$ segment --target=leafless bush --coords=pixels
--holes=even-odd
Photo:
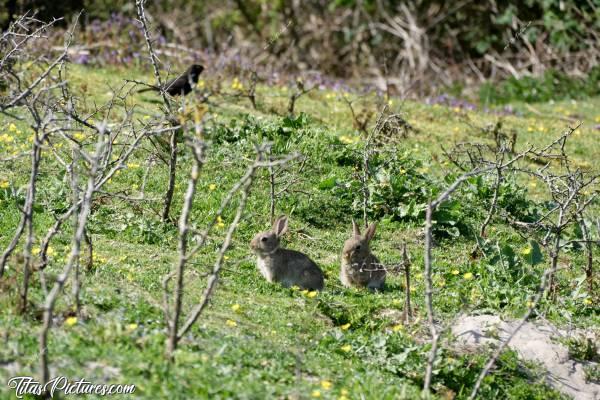
[[[499,212],[497,205],[500,182],[506,174],[518,174],[525,178],[533,178],[542,181],[548,189],[548,194],[553,201],[554,206],[533,223],[512,220],[508,215],[509,222],[518,230],[527,230],[528,234],[543,233],[542,245],[547,246],[550,256],[550,267],[543,273],[540,283],[527,311],[516,329],[496,350],[482,371],[469,398],[475,398],[483,380],[511,339],[533,313],[542,297],[549,290],[554,290],[554,277],[559,268],[558,262],[560,250],[574,241],[563,241],[564,232],[570,227],[580,222],[584,211],[598,194],[597,191],[587,195],[583,194],[594,186],[600,176],[593,174],[587,174],[578,169],[573,169],[565,148],[567,141],[580,125],[570,127],[559,137],[544,147],[538,148],[531,146],[525,150],[509,158],[511,151],[509,141],[496,147],[476,144],[461,144],[451,151],[445,152],[449,159],[464,172],[450,187],[428,206],[426,215],[425,264],[426,303],[432,344],[425,377],[424,391],[428,392],[437,350],[437,343],[440,335],[434,321],[432,296],[433,292],[431,277],[432,272],[431,231],[433,211],[471,176],[493,173],[495,177],[494,184],[494,192],[489,209],[480,230],[482,237],[494,214]],[[589,257],[591,253],[588,248],[593,242],[586,233],[584,239],[575,241],[586,243]],[[543,165],[536,169],[529,168],[527,163],[532,161]]]
[[[163,281],[164,296],[163,309],[169,332],[166,351],[167,358],[172,360],[179,341],[190,329],[206,307],[218,281],[220,272],[224,262],[224,257],[231,244],[232,237],[241,220],[256,173],[259,168],[269,168],[282,165],[297,157],[296,153],[280,159],[273,160],[268,157],[270,145],[256,146],[256,158],[248,167],[245,173],[231,189],[222,201],[219,208],[208,222],[205,229],[195,235],[195,245],[190,248],[188,244],[188,237],[190,233],[189,214],[192,206],[198,177],[204,161],[204,149],[206,144],[200,141],[192,139],[191,145],[194,152],[194,163],[187,189],[182,212],[179,223],[179,257],[175,270],[166,275]],[[231,204],[236,195],[240,195],[235,215],[228,228],[207,281],[207,285],[199,303],[193,307],[189,315],[180,328],[180,322],[182,311],[184,280],[184,273],[186,265],[204,245],[212,230],[221,219],[224,212]],[[173,293],[173,306],[169,301],[169,282],[175,276],[175,289]]]

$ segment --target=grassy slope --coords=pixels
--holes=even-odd
[[[57,324],[51,335],[52,376],[85,377],[93,382],[109,381],[136,384],[138,398],[265,398],[289,396],[335,398],[414,398],[418,394],[425,365],[426,344],[425,310],[423,306],[422,255],[419,224],[381,221],[373,247],[384,263],[399,261],[398,242],[408,240],[416,274],[414,288],[417,323],[401,328],[397,319],[403,303],[401,277],[391,277],[386,293],[374,294],[342,288],[338,280],[339,250],[349,231],[349,217],[324,224],[312,224],[306,214],[327,214],[318,185],[324,178],[350,174],[349,167],[337,165],[327,156],[328,144],[338,136],[354,134],[347,106],[329,92],[316,91],[298,101],[297,110],[307,112],[311,121],[295,134],[292,149],[299,149],[311,160],[300,184],[311,195],[282,199],[277,212],[291,213],[291,230],[285,241],[287,246],[310,254],[326,271],[326,290],[314,298],[264,282],[249,259],[248,243],[254,233],[268,226],[267,180],[258,180],[212,304],[182,343],[173,367],[163,362],[165,332],[162,321],[160,280],[176,258],[176,232],[174,227],[161,225],[156,215],[161,202],[133,205],[117,201],[97,209],[91,220],[95,251],[95,270],[84,278],[83,301],[86,320],[71,326],[61,325],[70,308],[70,289],[59,302]],[[436,309],[446,321],[463,309],[478,308],[516,317],[525,310],[528,292],[504,277],[502,271],[488,270],[468,259],[472,239],[442,241],[436,252],[436,283],[443,294],[436,296]],[[496,122],[499,116],[410,102],[401,105],[394,98],[391,109],[401,110],[417,131],[399,146],[423,162],[432,179],[437,179],[452,168],[442,158],[439,144],[449,145],[455,141],[488,141],[476,127]],[[558,114],[578,114],[586,122],[569,147],[581,167],[598,170],[600,131],[590,128],[599,120],[600,98],[584,102],[535,105],[544,117],[530,113],[524,106],[515,105],[526,114],[503,118],[505,129],[518,131],[518,146],[546,143],[564,129],[565,123],[552,117]],[[192,219],[200,228],[232,183],[244,172],[243,155],[251,156],[250,143],[224,144],[211,148],[210,160],[202,174]],[[34,315],[24,318],[14,313],[15,289],[4,287],[0,297],[2,341],[1,359],[18,361],[18,374],[36,374],[37,331],[39,324]],[[501,369],[484,389],[485,397],[548,398],[556,395],[516,367],[513,355],[507,353]],[[451,390],[463,396],[469,391],[484,358],[443,352],[438,374],[438,394]],[[65,184],[50,156],[43,162],[36,227],[40,238],[52,221],[50,210],[69,193],[56,190]],[[119,70],[72,68],[74,87],[84,85],[88,96],[99,102],[109,97],[108,83],[113,87],[132,74]],[[576,295],[563,297],[563,308],[543,304],[547,318],[561,324],[569,319],[581,326],[599,325],[598,313]],[[221,237],[216,234],[207,251],[188,269],[185,305],[188,310],[201,295],[204,271],[210,266]],[[265,123],[281,120],[267,111],[252,111],[244,99],[211,110],[212,119],[227,122],[251,112]],[[0,199],[0,244],[4,249],[20,217],[15,206],[4,193]],[[258,97],[263,110],[285,110],[286,92],[262,87]],[[114,179],[108,189],[136,189],[144,170],[133,166]],[[26,182],[28,164],[25,158],[3,171],[0,177],[18,188]],[[160,164],[151,171],[147,196],[160,198],[166,183],[167,169]],[[560,280],[567,294],[574,278],[581,275],[582,253],[571,253],[563,261],[573,261],[573,268],[561,273]],[[178,214],[189,171],[189,158],[183,157],[179,168],[174,214]],[[56,252],[49,270],[57,272],[68,248],[69,236],[65,233],[52,245]],[[491,235],[523,248],[526,243],[498,220]],[[159,114],[158,105],[147,101],[151,96],[137,96],[139,116]],[[26,143],[26,126],[18,125],[17,143]],[[35,305],[43,298],[35,282],[31,297]],[[148,153],[138,152],[135,162],[143,166]],[[7,279],[18,276],[14,259]],[[465,280],[461,274],[473,271],[477,279]],[[0,120],[0,132],[7,131],[9,121]],[[372,97],[360,101],[375,110]],[[8,370],[0,370],[0,381],[6,382]],[[529,191],[535,196],[538,189],[532,186]],[[339,327],[350,322],[349,330]],[[236,312],[230,306],[240,304]]]

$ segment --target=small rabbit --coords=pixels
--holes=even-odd
[[[304,289],[317,290],[322,290],[324,285],[324,276],[322,271],[312,260],[302,253],[292,250],[284,249],[280,247],[280,238],[287,231],[288,225],[288,220],[286,216],[281,216],[275,222],[271,231],[262,232],[257,234],[252,240],[250,244],[251,248],[257,256],[257,266],[262,275],[270,282],[280,282],[284,287],[297,286]]]
[[[342,284],[347,287],[366,287],[371,290],[383,290],[385,281],[386,273],[376,256],[372,254],[369,248],[369,244],[375,233],[376,227],[375,223],[370,224],[362,236],[360,230],[353,219],[353,236],[344,243],[342,254],[340,277]]]

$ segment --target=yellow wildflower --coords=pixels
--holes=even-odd
[[[66,317],[64,324],[70,327],[71,326],[75,325],[78,321],[77,317],[68,317],[67,319]]]
[[[131,332],[135,330],[136,328],[137,330],[138,325],[135,323],[131,323],[126,326],[126,330],[129,332]]]
[[[473,274],[470,272],[468,272],[464,274],[463,277],[465,280],[469,280],[473,279]]]
[[[342,325],[339,327],[343,330],[348,330],[351,325],[350,323],[347,323]]]
[[[214,191],[216,188],[217,187],[216,184],[210,184],[209,186],[209,190]]]
[[[86,137],[84,133],[82,132],[75,132],[77,133],[73,134],[73,138],[79,141],[83,140]]]
[[[14,123],[10,123],[12,124],[9,124],[9,131],[11,132],[15,132],[17,129],[16,125]]]
[[[328,390],[332,387],[332,383],[330,381],[326,380],[322,380],[320,383],[322,388],[326,390]]]
[[[454,275],[459,275],[460,271],[456,269],[455,269],[451,271],[451,274]]]
[[[312,397],[317,398],[321,397],[321,392],[318,390],[313,390],[311,394]]]
[[[394,332],[398,332],[403,329],[403,326],[401,324],[397,324],[393,326],[392,329]]]
[[[1,181],[0,182],[0,189],[5,189],[9,187],[10,185],[8,181],[3,180]]]
[[[231,306],[232,311],[237,312],[239,312],[241,308],[240,304],[236,303]]]
[[[230,327],[235,327],[237,326],[237,322],[236,322],[232,320],[228,319],[226,322],[226,325]]]
[[[348,344],[349,345],[345,345],[340,348],[342,351],[347,353],[351,351],[352,350],[352,346]]]
[[[243,89],[243,85],[236,76],[233,81],[231,87],[232,89],[237,90],[241,90]]]
[[[526,304],[528,308],[532,308],[534,306],[534,302],[530,301],[526,301],[528,302]]]
[[[140,167],[140,164],[131,162],[132,163],[127,163],[127,167],[131,169],[135,169]]]
[[[521,251],[522,256],[523,255],[527,255],[531,254],[532,250],[532,248],[531,247],[527,247],[525,248]]]
[[[591,299],[587,298],[583,300],[584,305],[591,305],[592,303]]]
[[[316,292],[318,291],[311,291],[307,293],[307,297],[312,298],[316,297],[318,293]]]

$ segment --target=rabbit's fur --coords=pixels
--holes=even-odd
[[[317,290],[322,290],[324,283],[323,271],[309,258],[304,254],[297,251],[280,248],[280,238],[287,231],[288,225],[288,219],[284,216],[280,216],[274,223],[271,231],[267,231],[259,233],[253,238],[250,244],[251,248],[257,256],[257,266],[262,275],[270,282],[280,282],[284,287],[297,286],[304,289]]]
[[[371,223],[362,236],[360,230],[355,221],[352,221],[353,227],[353,235],[344,244],[341,259],[341,265],[340,278],[343,285],[347,287],[365,287],[371,290],[383,290],[386,276],[386,271],[380,263],[376,256],[372,254],[369,247],[369,243],[375,234],[376,227],[375,223]]]

